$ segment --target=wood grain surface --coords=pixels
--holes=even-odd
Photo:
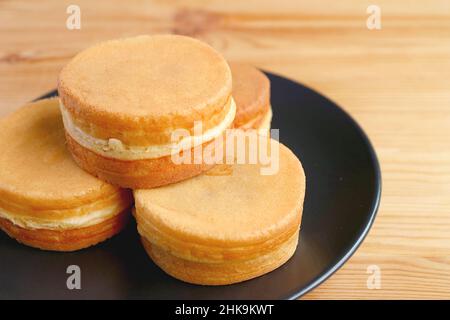
[[[358,121],[368,134],[375,147],[381,162],[383,181],[382,203],[375,223],[364,243],[344,267],[319,287],[307,295],[306,299],[450,298],[450,1],[362,0],[320,1],[252,0],[213,1],[209,0],[185,1],[0,1],[0,116],[7,114],[24,103],[55,87],[58,72],[67,61],[80,50],[101,40],[147,33],[177,33],[197,37],[206,41],[222,52],[228,59],[246,62],[299,81],[320,91],[341,105]],[[66,8],[73,2],[81,7],[81,30],[68,30],[65,25],[67,17]],[[366,9],[372,3],[381,7],[382,30],[368,30]],[[368,289],[368,267],[372,265],[379,266],[381,273],[381,289]]]

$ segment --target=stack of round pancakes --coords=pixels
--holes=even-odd
[[[40,249],[67,251],[84,248],[109,238],[124,228],[135,200],[134,215],[144,248],[155,263],[172,276],[191,283],[212,285],[229,284],[253,278],[271,271],[283,264],[293,255],[297,246],[305,189],[305,177],[300,162],[290,150],[268,136],[272,114],[270,102],[270,82],[262,72],[250,66],[238,63],[228,64],[218,52],[203,42],[183,36],[159,35],[108,41],[89,48],[74,57],[61,71],[58,82],[59,99],[50,99],[27,105],[0,122],[3,135],[0,142],[3,152],[0,156],[0,228],[20,242]],[[232,146],[233,156],[228,158],[228,146],[240,133],[245,137],[243,147]]]

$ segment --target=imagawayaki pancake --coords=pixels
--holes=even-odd
[[[0,155],[0,228],[18,241],[27,245],[47,250],[70,251],[88,247],[104,240],[120,232],[126,224],[133,201],[131,191],[110,185],[86,173],[77,166],[65,146],[64,131],[58,99],[48,99],[26,105],[7,117],[0,120],[0,147],[2,151]]]
[[[135,216],[144,247],[154,262],[170,275],[187,282],[208,285],[224,285],[247,280],[269,272],[286,262],[294,253],[297,245],[305,191],[305,176],[300,162],[288,148],[273,140],[272,144],[279,147],[279,170],[272,175],[261,175],[262,163],[235,163],[218,175],[204,174],[179,183],[149,190],[135,190]]]
[[[211,163],[175,164],[171,161],[171,155],[212,142],[231,126],[234,119],[236,107],[231,95],[232,79],[228,65],[222,56],[207,44],[188,37],[172,35],[157,35],[108,41],[89,48],[79,54],[64,67],[59,76],[58,89],[69,148],[78,164],[89,173],[116,185],[133,188],[149,188],[176,182],[199,174],[211,168]],[[178,129],[186,129],[191,135],[180,141],[173,141],[173,132]],[[195,122],[201,122],[202,134],[194,134]]]
[[[233,82],[233,89],[232,94],[237,106],[236,115],[234,122],[236,128],[249,129],[270,129],[270,125],[272,117],[272,110],[270,100],[270,81],[265,74],[253,66],[241,63],[233,62],[229,64],[232,72]]]

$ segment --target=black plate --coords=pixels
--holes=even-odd
[[[187,284],[168,276],[151,262],[142,248],[132,223],[125,232],[106,242],[94,247],[74,253],[60,253],[39,251],[19,244],[0,232],[0,298],[6,298],[115,299],[141,298],[148,299],[294,299],[313,289],[338,269],[356,250],[368,232],[376,214],[381,194],[381,179],[379,165],[374,151],[366,135],[349,115],[325,97],[297,83],[269,73],[272,85],[273,128],[280,128],[280,140],[292,149],[302,161],[307,176],[307,185],[301,234],[298,248],[293,258],[280,268],[262,277],[231,286],[206,287]],[[78,265],[81,269],[81,290],[68,290],[66,286],[66,270],[69,265]]]

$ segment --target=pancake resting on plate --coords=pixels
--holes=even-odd
[[[231,69],[233,81],[233,88],[232,93],[233,97],[236,102],[236,114],[234,124],[235,128],[248,129],[270,129],[272,116],[272,110],[270,100],[270,81],[265,74],[253,66],[234,62],[229,64]]]
[[[139,232],[145,249],[153,261],[166,272],[176,278],[190,283],[208,285],[221,285],[239,282],[259,276],[276,269],[287,261],[294,253],[297,246],[305,191],[305,176],[300,162],[288,148],[273,140],[274,145],[279,147],[279,170],[273,175],[261,175],[262,163],[250,164],[232,164],[225,170],[220,170],[214,173],[210,172],[179,183],[149,190],[135,190],[135,215]]]
[[[66,149],[63,126],[57,98],[28,104],[9,116],[0,120],[0,129],[2,133],[0,140],[0,222],[0,228],[13,238],[24,244],[46,250],[71,251],[91,246],[113,236],[122,230],[128,219],[133,201],[131,191],[112,186],[86,173],[77,166]]]
[[[172,35],[144,36],[110,41],[93,46],[80,53],[65,66],[59,76],[58,87],[68,146],[77,163],[88,172],[110,183],[124,187],[137,188],[150,188],[172,183],[195,176],[211,168],[214,164],[193,160],[194,154],[223,134],[233,123],[236,107],[231,95],[232,79],[229,66],[222,56],[207,44],[188,37]],[[193,159],[190,163],[177,163],[172,160],[171,155],[190,151]],[[183,138],[174,139],[174,132],[182,129],[189,134]],[[195,132],[195,123],[201,123],[201,132]]]

